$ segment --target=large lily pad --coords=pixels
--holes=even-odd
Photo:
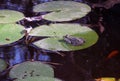
[[[42,25],[44,26],[37,27],[32,30],[29,35],[34,36],[47,36],[50,38],[45,38],[45,39],[34,42],[34,46],[35,45],[41,48],[50,50],[59,51],[68,51],[77,50],[84,49],[91,46],[97,42],[98,38],[98,36],[96,32],[89,28],[85,26],[82,26],[78,24],[52,24],[48,26],[46,25]],[[78,46],[74,46],[65,42],[63,39],[63,35],[64,36],[66,35],[70,35],[74,37],[81,38],[83,38],[85,41],[86,42],[82,45]]]
[[[12,10],[0,10],[0,23],[11,23],[16,22],[24,18],[24,14],[20,12]]]
[[[49,65],[41,63],[42,62],[36,61],[32,61],[34,62],[28,61],[26,62],[24,62],[20,64],[15,65],[10,71],[9,76],[12,78],[22,79],[30,77],[36,77],[34,76],[40,77],[41,76],[54,77],[54,73],[53,70]]]
[[[92,10],[91,9],[87,4],[85,4],[72,1],[51,1],[53,2],[48,2],[44,3],[34,6],[33,11],[38,12],[52,12],[43,16],[45,17],[42,17],[47,20],[54,21],[68,21],[77,19],[83,17]]]
[[[41,76],[43,77],[29,77],[25,79],[15,80],[16,81],[63,81],[55,78],[48,77],[45,77]]]
[[[0,72],[4,71],[7,67],[7,63],[2,59],[0,59]]]
[[[20,39],[25,35],[20,33],[22,32],[21,31],[25,30],[24,29],[24,27],[20,25],[14,24],[0,24],[0,45],[3,45],[12,43]]]

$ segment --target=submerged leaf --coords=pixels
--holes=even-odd
[[[41,48],[50,50],[59,51],[66,51],[77,50],[84,49],[91,46],[97,42],[98,38],[98,36],[96,32],[89,28],[85,26],[82,26],[78,24],[52,24],[48,26],[46,25],[45,25],[35,28],[31,31],[29,35],[34,36],[49,36],[49,38],[45,38],[45,39],[34,42],[35,45]],[[64,36],[66,36],[67,35],[72,35],[70,36],[84,39],[85,43],[82,44],[77,46],[72,45],[68,43],[67,44],[65,40],[64,42]]]
[[[33,77],[38,76],[36,77],[45,76],[50,77],[54,77],[54,73],[53,70],[49,65],[41,63],[42,62],[36,61],[32,61],[34,62],[28,61],[26,62],[24,62],[20,64],[18,64],[14,66],[13,67],[10,71],[9,75],[11,78],[24,79],[29,77]]]
[[[7,63],[2,59],[0,59],[0,72],[4,71],[7,67]]]
[[[12,43],[17,41],[23,37],[25,35],[21,34],[22,29],[23,31],[24,29],[24,27],[20,25],[14,24],[0,24],[0,45],[4,45]]]
[[[87,4],[75,2],[73,1],[51,1],[53,2],[48,2],[44,3],[34,6],[33,11],[38,12],[52,12],[45,15],[44,16],[43,18],[47,20],[54,21],[69,21],[77,19],[83,17],[88,13],[92,10],[91,9]]]
[[[12,10],[0,10],[0,23],[13,23],[18,21],[24,18],[24,14],[20,12]]]

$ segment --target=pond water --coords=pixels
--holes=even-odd
[[[99,16],[101,16],[104,18],[103,19],[102,23],[104,27],[104,31],[102,32],[100,31],[100,27],[98,26],[93,26],[92,29],[93,29],[98,33],[99,37],[99,38],[98,42],[94,45],[86,49],[78,51],[70,52],[61,52],[65,54],[65,56],[63,57],[56,53],[48,51],[44,51],[32,45],[31,46],[27,46],[22,42],[21,42],[18,44],[13,46],[3,47],[0,48],[0,58],[2,58],[6,60],[10,65],[8,66],[12,66],[19,63],[23,62],[27,60],[31,60],[32,59],[42,61],[54,63],[59,63],[57,64],[52,64],[57,68],[54,68],[55,72],[55,77],[57,77],[66,81],[94,81],[95,78],[104,77],[111,77],[120,78],[120,36],[119,38],[120,32],[120,15],[119,17],[120,11],[120,4],[118,4],[113,7],[107,10],[103,8],[102,11],[98,8],[95,9],[91,12],[85,17],[81,19],[69,22],[70,23],[75,23],[92,24],[96,24],[98,21]],[[31,11],[33,5],[45,2],[51,1],[53,0],[27,0],[24,2],[25,0],[21,1],[11,0],[0,0],[0,9],[11,9],[20,11],[24,13],[26,17],[27,16],[34,16],[35,14]],[[40,22],[25,23],[25,26],[31,26],[35,27],[38,23],[41,24],[48,24],[52,22],[50,22],[43,20]],[[10,81],[8,77],[6,76],[0,76],[0,81]],[[89,3],[83,0],[73,0],[75,1]],[[118,51],[118,53],[114,55],[114,51]],[[113,56],[108,56],[111,54]]]

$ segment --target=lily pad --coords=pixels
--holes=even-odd
[[[29,78],[18,80],[14,80],[17,81],[61,81],[63,80],[55,79],[57,78],[45,77],[27,77]]]
[[[117,80],[113,77],[101,77],[103,78],[99,78],[94,81],[115,81]]]
[[[88,13],[92,10],[91,9],[87,4],[75,2],[73,1],[51,1],[53,2],[48,2],[36,5],[35,7],[34,5],[33,11],[36,12],[52,12],[45,15],[44,16],[43,18],[47,20],[54,21],[69,21],[77,19],[83,17]]]
[[[24,18],[24,14],[20,12],[12,10],[0,10],[0,23],[13,23],[18,21]]]
[[[103,81],[116,81],[115,78],[109,77],[105,77],[100,79]]]
[[[30,77],[36,77],[34,76],[40,77],[41,76],[54,77],[54,73],[53,70],[49,65],[41,63],[42,62],[36,61],[32,61],[34,62],[28,61],[26,62],[24,62],[20,64],[18,64],[14,66],[13,67],[10,71],[9,76],[12,78],[22,79]]]
[[[4,71],[7,67],[7,63],[2,59],[0,59],[0,72]]]
[[[0,45],[4,45],[12,43],[17,41],[23,37],[24,35],[25,34],[21,34],[21,31],[25,30],[24,29],[24,27],[20,25],[16,24],[0,24]]]
[[[29,35],[34,36],[47,36],[50,38],[45,38],[45,39],[34,42],[33,44],[41,48],[49,50],[58,51],[68,51],[77,50],[84,49],[91,46],[97,42],[98,38],[98,36],[96,32],[89,28],[85,26],[82,26],[78,24],[52,24],[48,26],[46,25],[42,25],[44,26],[37,27],[32,30]],[[82,45],[78,46],[74,46],[65,42],[63,36],[67,36],[65,35],[70,35],[74,37],[81,38],[83,38],[85,41],[86,42]]]

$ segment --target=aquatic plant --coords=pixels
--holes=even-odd
[[[115,81],[117,80],[113,77],[103,77],[96,79],[96,81]],[[119,81],[119,80],[118,79],[118,81]]]
[[[40,62],[38,61],[28,61],[21,63],[14,66],[12,68],[9,73],[9,76],[14,79],[14,78],[17,79],[24,79],[30,77],[36,77],[34,76],[38,77],[43,76],[50,77],[54,77],[54,72],[52,68],[50,68],[52,67],[48,65]]]
[[[53,2],[48,2],[41,4],[37,4],[39,5],[34,6],[33,11],[36,12],[51,12],[49,13],[44,15],[43,18],[44,19],[52,21],[69,21],[84,17],[87,13],[91,11],[91,8],[87,5],[85,4],[72,1],[51,1]]]
[[[40,76],[42,77],[29,77],[24,79],[16,80],[14,81],[63,81],[55,78]]]
[[[0,24],[0,36],[1,34],[0,39],[0,45],[4,45],[16,42],[17,41],[22,38],[23,38],[24,34],[19,33],[24,30],[24,27],[20,25],[16,24]]]
[[[4,71],[7,67],[9,65],[6,63],[7,62],[2,59],[0,59],[0,72]]]
[[[49,37],[42,40],[35,42],[33,44],[41,48],[55,51],[70,51],[84,49],[94,44],[95,44],[96,40],[97,42],[98,37],[96,33],[96,32],[89,28],[85,26],[82,26],[78,24],[50,24],[49,26],[45,25],[34,28],[29,34],[31,36],[42,36]],[[81,45],[75,46],[71,44],[69,44],[64,41],[64,36],[67,35],[71,35],[71,36],[79,38],[83,38],[85,42],[85,43]],[[75,41],[76,40],[72,41],[75,42]]]
[[[2,9],[4,10],[0,10],[0,24],[13,23],[14,23],[24,18],[24,14],[20,12],[12,10]]]
[[[35,6],[34,5],[33,11],[36,12],[51,12],[47,14],[41,16],[42,19],[44,19],[52,21],[63,21],[60,23],[62,24],[55,24],[45,25],[38,27],[34,28],[28,35],[33,36],[49,36],[49,37],[42,40],[40,40],[34,43],[34,44],[43,49],[59,51],[66,51],[77,50],[84,49],[91,46],[97,42],[98,38],[97,33],[93,30],[89,28],[86,26],[82,26],[78,24],[63,24],[62,22],[65,21],[69,21],[74,20],[78,18],[84,17],[85,15],[91,11],[91,8],[87,5],[85,4],[72,1],[51,1],[53,2],[42,3],[44,4],[39,4]],[[1,46],[2,45],[7,44],[14,42],[18,40],[24,36],[25,35],[20,33],[25,29],[21,26],[17,27],[19,26],[16,24],[0,24],[0,26],[2,38],[0,41]],[[10,10],[1,10],[0,19],[1,19],[5,20],[2,22],[1,20],[1,23],[9,23],[14,22],[14,23],[23,18],[25,18],[24,15],[16,11],[17,12]],[[85,40],[85,42],[84,44],[75,46],[71,44],[71,45],[67,43],[64,40],[64,36],[66,36],[67,35],[71,35],[74,39],[74,40],[75,41],[71,41],[72,39],[71,40],[67,39],[69,42],[69,43],[71,42],[75,44],[76,43],[80,43],[79,38],[80,39],[81,38]],[[12,13],[12,16],[8,15],[5,15],[9,13]],[[12,17],[15,15],[17,17]],[[79,42],[74,42],[76,41],[78,41]],[[78,39],[79,40],[75,40],[76,39]],[[5,14],[3,14],[4,12]],[[28,19],[27,17],[26,19]],[[9,27],[9,31],[8,29]]]
[[[85,4],[72,1],[51,1],[53,2],[42,3],[44,4],[39,4],[35,6],[34,5],[33,11],[36,12],[49,12],[49,13],[42,16],[42,18],[50,21],[61,22],[61,24],[53,24],[40,26],[33,29],[29,34],[31,36],[43,36],[47,37],[47,36],[49,37],[42,40],[40,40],[34,43],[33,44],[41,48],[49,50],[58,51],[70,51],[84,49],[91,46],[97,42],[98,38],[98,36],[96,32],[86,26],[82,26],[78,24],[74,24],[62,23],[64,21],[68,21],[75,20],[75,19],[84,17],[85,15],[91,11],[91,8],[87,5]],[[66,43],[64,40],[64,36],[67,36],[65,35],[70,35],[77,39],[78,39],[73,41],[69,40],[70,42],[77,43],[74,41],[78,41],[80,37],[81,39],[82,37],[85,41],[86,42],[82,45],[75,46],[71,44],[71,45]]]
[[[12,10],[8,10],[4,9],[6,10],[0,10],[0,36],[1,34],[0,39],[0,44],[1,46],[4,45],[12,43],[17,41],[23,37],[25,35],[20,33],[24,30],[24,26],[16,24],[16,22],[24,18],[24,17],[23,13],[16,11]]]
[[[91,10],[91,8],[86,4],[76,2],[72,1],[52,1],[54,2],[49,2],[41,4],[34,6],[33,11],[36,12],[50,12],[38,17],[29,18],[23,16],[25,15],[11,10],[0,10],[0,32],[1,36],[2,36],[0,40],[0,45],[2,46],[13,43],[17,41],[25,36],[26,37],[25,41],[29,41],[27,40],[26,40],[29,36],[42,37],[47,37],[43,39],[31,43],[33,44],[40,48],[47,50],[58,51],[72,51],[84,49],[89,47],[93,45],[97,42],[98,38],[98,36],[96,32],[90,28],[86,26],[82,26],[79,24],[74,24],[62,23],[65,21],[70,21],[81,18],[88,14]],[[36,80],[36,81],[40,79],[42,81],[54,81],[52,80],[58,81],[60,81],[54,78],[54,74],[53,70],[49,65],[36,61],[30,62],[32,61],[27,61],[13,66],[9,73],[9,77],[15,79],[19,81],[32,81]],[[20,20],[22,19],[25,19],[31,22],[32,21],[36,20],[38,21],[42,19],[44,19],[48,21],[52,21],[56,24],[45,25],[39,26],[35,28],[34,28],[29,32],[25,31],[28,33],[26,34],[22,34],[23,30],[26,29],[22,26],[15,23],[19,21]],[[11,13],[13,15],[7,15],[5,14]],[[26,43],[26,45],[29,45],[29,43]],[[1,21],[2,19],[5,21]],[[57,23],[58,21],[59,23],[59,24]]]

